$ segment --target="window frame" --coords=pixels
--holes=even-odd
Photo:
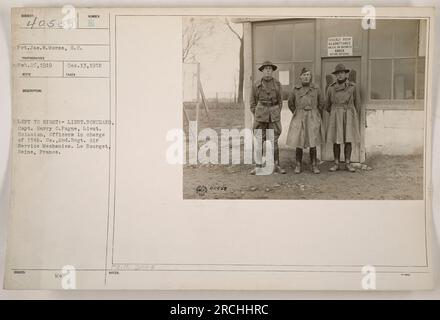
[[[300,63],[310,63],[312,67],[312,74],[315,75],[316,63],[316,58],[315,58],[317,50],[316,38],[318,37],[317,32],[316,19],[304,18],[306,19],[293,19],[277,20],[273,20],[254,22],[252,28],[252,51],[254,52],[252,60],[252,65],[253,67],[252,72],[252,76],[253,82],[258,78],[255,74],[255,70],[265,61],[256,61],[255,57],[256,37],[256,28],[263,25],[266,26],[276,26],[284,24],[288,24],[293,25],[301,23],[309,22],[313,27],[313,31],[312,36],[314,37],[313,42],[313,53],[310,58],[306,60],[302,59],[296,59],[283,61],[279,60],[272,60],[271,61],[272,57],[264,59],[262,60],[269,60],[275,64],[289,64],[292,69],[295,64]],[[293,79],[289,87],[293,87],[298,79]],[[272,46],[274,46],[274,37],[272,37]],[[294,74],[294,70],[290,70],[292,71],[292,77]]]
[[[370,53],[371,39],[371,30],[368,30],[368,49],[366,50],[368,53],[368,71],[367,94],[367,103],[373,106],[367,109],[377,109],[376,106],[380,105],[384,107],[383,109],[395,109],[396,103],[405,107],[405,109],[412,109],[419,110],[424,108],[424,104],[425,96],[420,100],[417,96],[419,81],[418,70],[419,60],[425,59],[425,71],[426,69],[426,57],[418,54],[419,51],[417,47],[413,56],[394,56],[395,30],[392,34],[392,49],[393,51],[392,56],[377,56],[371,57]],[[414,68],[414,99],[394,99],[394,88],[395,66],[395,60],[400,59],[415,59]],[[390,99],[371,99],[371,93],[372,69],[371,65],[373,60],[382,60],[391,61],[391,80],[390,87],[391,85]],[[420,20],[417,20],[417,36],[416,40],[419,44],[420,30]]]

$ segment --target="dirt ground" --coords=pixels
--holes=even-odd
[[[405,156],[385,156],[381,155],[367,156],[366,164],[369,170],[357,168],[355,174],[342,170],[333,173],[328,171],[332,162],[324,162],[320,164],[321,174],[316,175],[311,173],[308,161],[308,151],[304,153],[303,173],[297,175],[293,173],[294,156],[294,149],[280,149],[281,162],[283,167],[287,170],[287,175],[275,174],[268,176],[255,176],[248,174],[254,166],[250,165],[185,165],[183,169],[183,191],[185,199],[299,199],[382,200],[410,200],[423,199],[423,155]],[[200,111],[199,128],[210,127],[216,130],[223,128],[240,128],[244,125],[242,106],[226,103],[221,105],[211,104],[208,118],[204,110]],[[190,119],[195,119],[195,110],[194,105],[188,105],[186,109]],[[188,125],[184,120],[184,126]]]
[[[186,165],[183,170],[184,192],[184,199],[299,199],[382,200],[410,200],[423,199],[423,160],[421,156],[396,157],[384,156],[377,156],[369,158],[367,163],[371,170],[365,170],[358,168],[354,174],[344,170],[329,173],[330,162],[325,162],[320,165],[321,174],[312,174],[309,169],[309,165],[305,163],[303,172],[297,175],[293,171],[293,150],[281,150],[282,158],[287,174],[274,174],[270,176],[250,176],[251,165]]]

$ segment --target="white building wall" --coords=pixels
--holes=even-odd
[[[403,155],[422,154],[424,142],[424,110],[367,110],[367,125],[365,133],[365,142],[367,157],[372,154]]]
[[[410,155],[423,153],[424,137],[424,110],[367,110],[367,126],[365,132],[365,144],[367,157],[374,154],[395,155]],[[287,134],[292,116],[292,114],[287,106],[287,102],[285,100],[283,106],[281,115],[282,131],[279,141],[280,147],[286,147]]]

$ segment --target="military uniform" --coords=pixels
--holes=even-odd
[[[253,129],[259,129],[262,131],[255,131],[257,136],[257,141],[266,141],[266,129],[274,129],[274,144],[273,148],[274,153],[275,169],[281,173],[285,173],[285,171],[279,167],[279,153],[278,140],[282,131],[281,120],[282,98],[282,90],[281,83],[276,79],[272,77],[267,78],[263,77],[253,85],[250,100],[250,110],[254,116]],[[265,62],[260,68],[260,72],[265,66],[270,65],[274,71],[277,67],[269,62]],[[256,151],[259,157],[261,156],[262,150],[262,145],[257,145]],[[257,135],[261,133],[262,137]]]
[[[329,170],[334,171],[339,170],[340,144],[344,144],[344,150],[346,166],[347,170],[355,173],[355,169],[350,165],[350,160],[352,149],[352,143],[360,143],[359,119],[360,105],[360,99],[359,92],[355,83],[350,81],[346,77],[345,81],[336,81],[328,87],[326,101],[326,110],[330,113],[326,135],[327,143],[333,143],[333,148],[335,163]],[[338,64],[332,74],[338,74],[344,71],[346,75],[351,71],[342,64]]]
[[[296,148],[307,148],[320,146],[325,137],[322,125],[321,115],[324,105],[324,100],[320,90],[315,84],[311,83],[308,87],[301,84],[296,85],[291,93],[290,93],[288,101],[288,106],[293,114],[290,125],[287,137],[287,145]]]
[[[327,131],[327,142],[340,144],[349,142],[356,143],[360,142],[359,122],[360,100],[358,89],[356,88],[356,84],[347,80],[341,84],[335,82],[329,86],[327,93],[326,106],[327,111],[330,112],[329,121]]]
[[[287,144],[292,147],[296,148],[296,157],[295,174],[301,173],[303,150],[305,148],[309,148],[311,169],[313,173],[320,174],[317,161],[317,146],[322,144],[325,138],[322,125],[322,113],[324,102],[320,89],[312,82],[311,70],[307,68],[303,68],[300,73],[301,83],[296,85],[293,90],[289,95],[288,106],[293,114],[289,128],[287,139]],[[309,77],[303,78],[303,75],[309,73]]]

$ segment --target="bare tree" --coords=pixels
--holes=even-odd
[[[200,44],[200,40],[205,37],[212,33],[213,27],[212,19],[197,19],[197,20],[193,17],[184,20],[183,30],[182,49],[182,62],[189,62],[195,60],[195,50]]]
[[[191,59],[193,59],[192,49],[197,43],[201,38],[201,34],[198,32],[197,27],[194,21],[194,18],[189,18],[184,25],[182,45],[182,62],[187,62]]]
[[[239,41],[240,42],[239,57],[239,69],[238,90],[238,94],[237,101],[240,103],[244,102],[243,101],[243,94],[244,72],[244,41],[243,30],[240,35],[240,33],[233,28],[231,21],[227,18],[225,18],[225,23],[226,25],[229,29],[236,37]]]

